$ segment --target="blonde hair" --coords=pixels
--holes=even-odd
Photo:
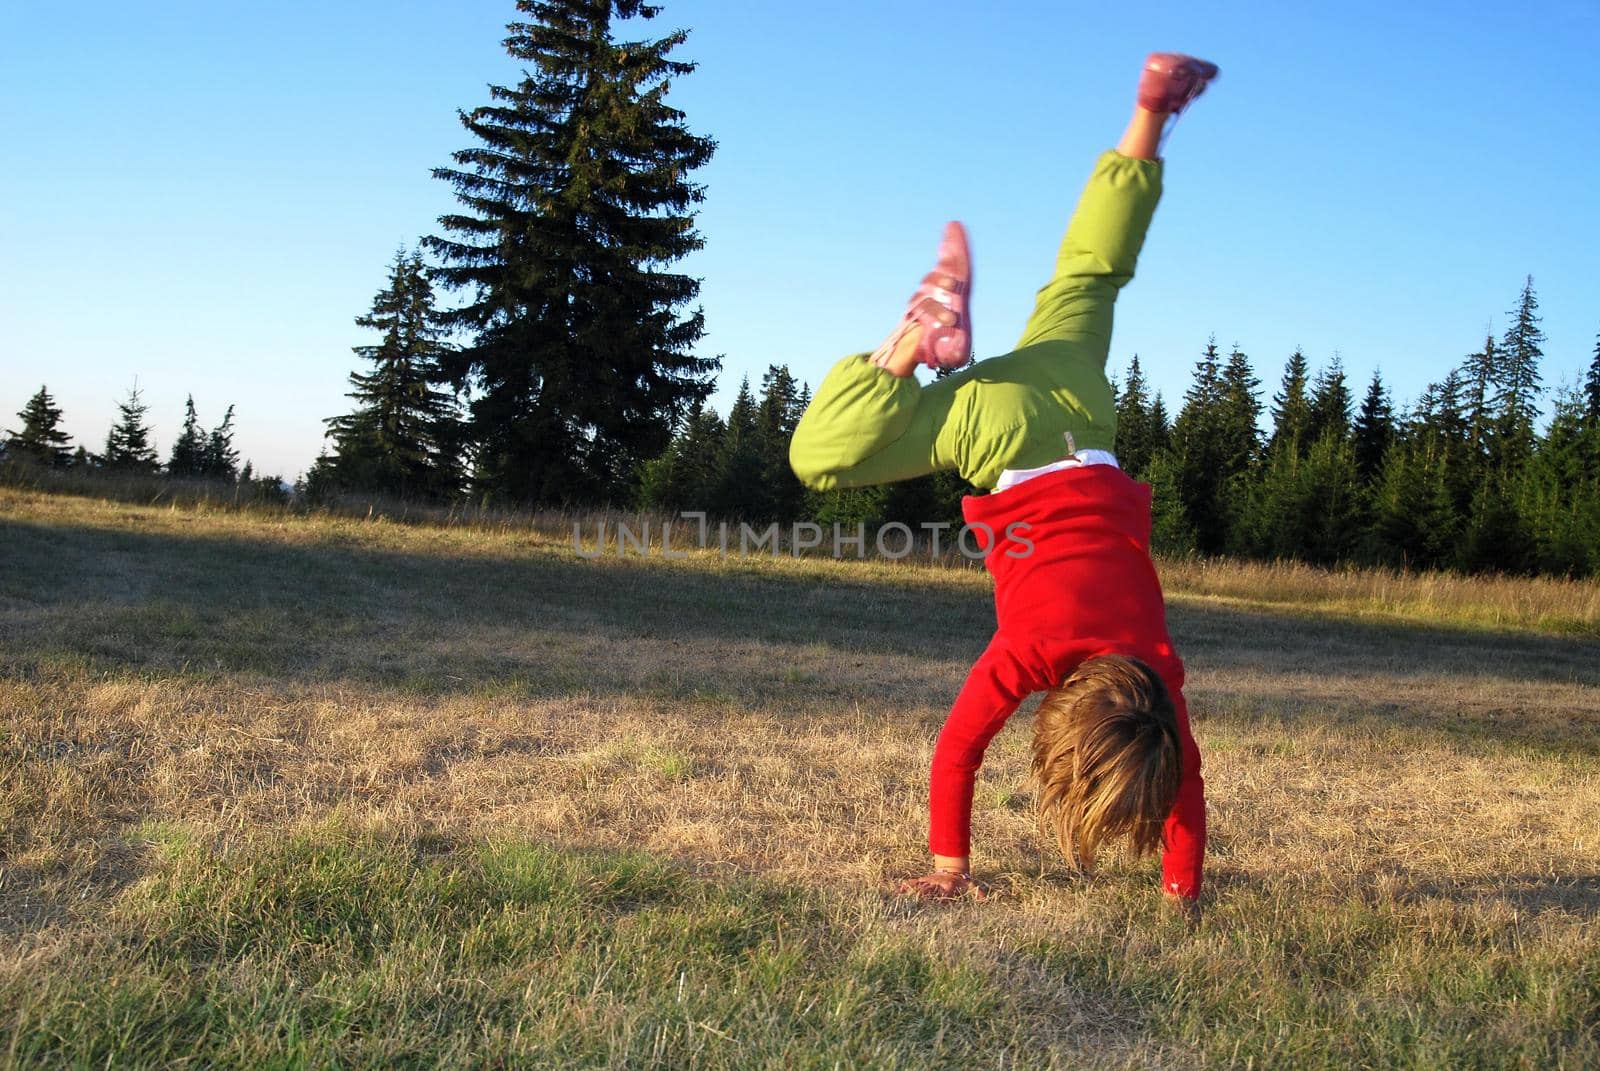
[[[1047,694],[1037,711],[1033,744],[1033,771],[1038,784],[1038,820],[1042,836],[1054,835],[1067,859],[1082,869],[1092,870],[1101,845],[1126,834],[1133,855],[1151,854],[1161,847],[1163,826],[1174,804],[1181,775],[1181,750],[1174,706],[1162,679],[1143,662],[1122,656],[1106,656],[1085,661],[1065,682]]]

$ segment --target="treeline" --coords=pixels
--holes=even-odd
[[[748,379],[743,381],[725,420],[709,407],[696,406],[665,452],[642,468],[636,504],[652,511],[705,511],[709,516],[755,522],[808,520],[824,524],[879,526],[897,522],[915,528],[924,522],[960,521],[960,497],[976,490],[952,471],[884,486],[817,492],[805,488],[790,469],[787,450],[795,428],[811,398],[807,385],[797,383],[787,366],[773,365],[763,375],[759,397],[752,393]]]
[[[1124,469],[1155,487],[1154,541],[1165,554],[1227,554],[1252,558],[1586,576],[1600,572],[1600,342],[1583,385],[1556,390],[1541,431],[1543,335],[1532,279],[1527,280],[1502,336],[1491,336],[1407,407],[1397,407],[1377,372],[1358,401],[1338,358],[1314,371],[1301,351],[1290,354],[1278,389],[1267,400],[1250,358],[1236,346],[1224,355],[1213,341],[1205,346],[1175,417],[1147,381],[1136,356],[1118,385],[1118,457]],[[725,419],[697,397],[676,421],[664,448],[591,495],[567,497],[562,504],[628,505],[757,521],[886,524],[960,520],[960,496],[973,490],[951,473],[879,488],[813,493],[801,486],[787,466],[788,443],[810,394],[785,366],[770,366],[756,391],[743,382]],[[451,351],[421,254],[397,254],[388,282],[360,323],[381,333],[381,342],[357,350],[374,368],[351,376],[358,409],[328,422],[336,451],[319,459],[305,485],[314,498],[333,489],[448,500],[482,489],[475,474],[473,424],[441,382]]]
[[[1118,455],[1125,467],[1154,486],[1156,542],[1164,551],[1295,559],[1317,564],[1351,563],[1498,572],[1592,575],[1600,571],[1600,340],[1582,386],[1556,390],[1544,433],[1537,432],[1544,337],[1530,277],[1500,338],[1486,337],[1482,347],[1425,390],[1409,408],[1397,411],[1377,372],[1357,405],[1338,359],[1312,377],[1303,353],[1292,353],[1267,415],[1249,358],[1236,347],[1224,358],[1213,343],[1204,348],[1179,415],[1169,425],[1134,361],[1119,394]],[[1263,415],[1270,416],[1270,432],[1259,430]]]
[[[16,415],[20,426],[0,435],[0,461],[29,468],[85,474],[163,476],[178,479],[235,482],[286,495],[282,480],[277,476],[257,477],[248,461],[240,468],[238,451],[234,448],[233,405],[228,407],[220,423],[207,431],[200,425],[192,394],[187,398],[185,422],[164,463],[160,458],[141,391],[136,385],[118,406],[118,417],[107,432],[102,451],[95,453],[80,444],[75,447],[63,427],[64,415],[45,384]]]
[[[1503,337],[1491,337],[1407,408],[1397,408],[1376,371],[1358,404],[1338,357],[1315,373],[1300,350],[1290,355],[1279,387],[1267,403],[1249,357],[1236,346],[1224,356],[1213,340],[1205,346],[1175,419],[1134,358],[1118,386],[1117,456],[1123,468],[1154,487],[1154,542],[1164,554],[1199,554],[1469,571],[1593,575],[1600,571],[1600,339],[1582,386],[1556,391],[1548,424],[1537,432],[1543,337],[1532,279],[1528,279]],[[783,366],[769,367],[757,396],[743,383],[726,420],[701,406],[685,421],[666,452],[642,470],[638,504],[657,510],[701,510],[733,518],[883,524],[959,520],[959,498],[971,489],[951,473],[884,487],[818,494],[803,489],[787,467],[788,441],[810,395]]]

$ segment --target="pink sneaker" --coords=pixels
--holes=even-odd
[[[1215,64],[1186,55],[1175,53],[1151,53],[1148,57],[1139,83],[1137,102],[1139,106],[1153,112],[1179,114],[1195,99],[1203,93],[1209,82],[1219,74],[1219,68]]]
[[[960,222],[951,222],[946,225],[934,269],[927,274],[910,300],[904,319],[912,321],[923,328],[916,354],[920,362],[935,370],[959,368],[969,362],[972,354],[972,335],[969,303],[973,284],[973,275],[970,251],[965,230]]]

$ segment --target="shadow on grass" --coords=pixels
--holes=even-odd
[[[1576,868],[1566,873],[1518,873],[1441,877],[1407,868],[1402,860],[1390,860],[1381,865],[1342,874],[1343,884],[1326,891],[1353,904],[1380,905],[1390,903],[1412,906],[1439,901],[1462,905],[1505,904],[1530,917],[1548,912],[1590,918],[1600,913],[1600,873]],[[1124,864],[1120,870],[1101,875],[1080,875],[1057,864],[1043,875],[1024,875],[996,882],[998,888],[1015,895],[1037,886],[1071,892],[1102,885],[1111,890],[1127,885],[1139,889],[1148,885],[1149,873]],[[1225,863],[1211,862],[1205,872],[1205,896],[1207,903],[1224,905],[1250,899],[1267,900],[1282,891],[1275,876],[1238,869]]]
[[[345,683],[424,695],[484,693],[531,699],[581,695],[652,695],[686,699],[849,698],[854,668],[883,657],[963,664],[981,652],[993,627],[993,610],[984,592],[842,580],[821,583],[746,566],[717,573],[654,560],[582,559],[569,551],[537,547],[517,558],[445,557],[335,542],[288,544],[252,539],[0,522],[9,561],[0,576],[0,630],[12,670],[71,668],[198,676],[225,674],[281,683]],[[897,676],[898,701],[946,705],[952,687],[919,674]]]
[[[1600,873],[1554,874],[1513,874],[1476,878],[1449,879],[1440,881],[1405,880],[1394,895],[1403,902],[1441,899],[1463,904],[1506,903],[1527,914],[1556,911],[1593,917],[1600,912]]]
[[[807,708],[884,702],[942,712],[994,628],[993,608],[985,587],[902,581],[883,574],[795,576],[736,562],[718,571],[654,559],[581,558],[568,546],[543,544],[515,557],[453,557],[394,550],[336,537],[302,544],[204,533],[141,532],[136,511],[123,529],[0,520],[8,560],[0,578],[0,630],[12,674],[67,670],[253,679],[267,684],[346,684],[413,695],[487,694],[515,700],[622,694],[741,704],[775,702]],[[1388,719],[1405,726],[1600,754],[1600,703],[1540,700],[1540,709],[1499,709],[1491,702],[1442,716],[1435,683],[1600,686],[1600,642],[1592,638],[1375,621],[1188,603],[1179,599],[1168,609],[1171,631],[1190,668],[1196,718],[1215,706],[1241,718]],[[1298,696],[1280,677],[1319,682],[1310,697]]]
[[[872,701],[891,691],[897,704],[944,708],[994,627],[992,603],[984,589],[938,584],[908,584],[880,575],[792,576],[738,564],[716,571],[652,559],[581,559],[567,547],[540,546],[518,557],[454,557],[399,551],[333,539],[298,544],[210,534],[142,531],[131,525],[117,530],[0,520],[8,564],[0,576],[0,626],[14,673],[74,664],[92,670],[237,675],[275,682],[344,682],[423,695],[488,692],[526,698],[640,693],[692,699]],[[1308,673],[1325,680],[1408,682],[1448,678],[1495,683],[1600,685],[1600,643],[1589,638],[1372,621],[1184,603],[1180,598],[1169,609],[1170,628],[1194,676],[1244,674],[1263,681],[1262,696],[1229,701],[1240,712],[1279,710],[1272,677]],[[1325,711],[1416,717],[1416,700],[1353,687],[1349,697],[1321,695]],[[1592,709],[1555,728],[1593,732]],[[1521,711],[1504,711],[1499,728],[1516,734]]]

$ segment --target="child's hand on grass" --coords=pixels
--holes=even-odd
[[[1177,915],[1185,922],[1190,929],[1196,929],[1202,921],[1202,911],[1200,899],[1180,896],[1168,893],[1163,895],[1168,910]]]
[[[954,900],[970,894],[975,899],[982,900],[988,897],[980,885],[972,880],[967,874],[945,870],[936,870],[923,876],[902,881],[898,887],[898,894],[933,900]]]

